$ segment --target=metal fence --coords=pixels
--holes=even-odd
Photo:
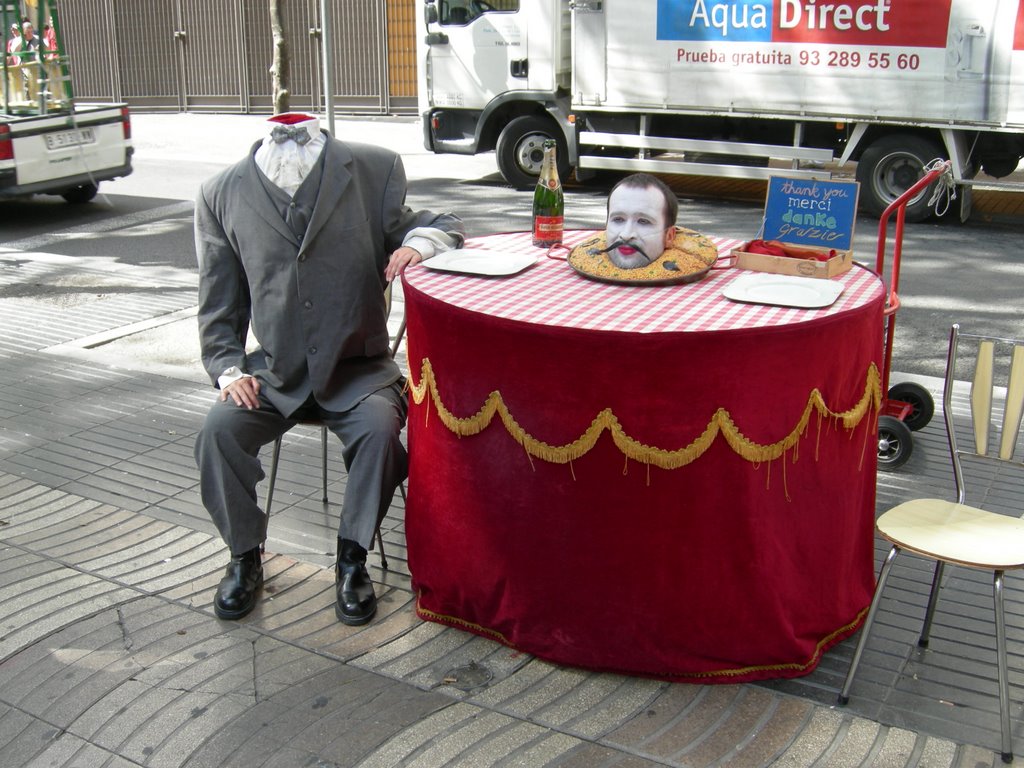
[[[272,38],[267,0],[60,0],[58,24],[70,57],[76,98],[85,101],[124,101],[136,109],[152,111],[272,112]],[[334,107],[343,112],[382,114],[416,112],[416,96],[414,0],[331,0]],[[290,107],[295,110],[321,111],[325,106],[321,39],[320,0],[281,0],[284,31],[290,57]]]

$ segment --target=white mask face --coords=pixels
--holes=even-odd
[[[653,187],[619,187],[610,195],[608,219],[606,223],[606,239],[608,247],[618,242],[625,243],[609,251],[608,256],[616,266],[622,269],[633,269],[646,266],[657,259],[674,237],[675,231],[665,220],[665,201],[660,191]]]

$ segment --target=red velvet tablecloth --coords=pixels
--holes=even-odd
[[[697,283],[657,287],[611,285],[588,279],[531,246],[527,233],[473,239],[466,246],[540,256],[537,264],[511,277],[482,277],[414,267],[404,273],[412,402],[408,426],[411,466],[406,526],[409,561],[420,617],[457,626],[555,662],[676,680],[730,682],[807,674],[825,649],[857,629],[873,590],[873,528],[884,287],[876,275],[858,266],[838,279],[845,289],[834,305],[819,309],[796,309],[732,302],[721,293],[743,270],[714,270]],[[723,254],[739,242],[716,240]],[[589,233],[567,233],[569,246]]]

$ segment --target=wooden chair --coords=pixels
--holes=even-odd
[[[321,436],[321,454],[322,502],[326,505],[328,501],[328,453],[329,449],[328,430],[325,424],[319,420],[303,420],[298,423],[303,426],[319,427]],[[272,453],[265,510],[268,520],[270,519],[283,435],[275,440]],[[389,351],[392,358],[396,357],[404,336],[406,322],[404,315]],[[388,563],[385,552],[380,527],[381,521],[378,521],[374,536],[377,543],[382,568],[388,571]],[[385,290],[387,312],[390,316],[391,304],[391,283]],[[406,499],[405,483],[401,483],[398,488],[404,503]]]
[[[936,561],[931,590],[918,645],[926,648],[946,563],[992,572],[1001,728],[1001,756],[1004,763],[1012,762],[1006,639],[1003,599],[1005,571],[1024,567],[1024,522],[1018,517],[966,505],[967,491],[962,460],[967,457],[1020,471],[1024,463],[1015,457],[1024,406],[1024,341],[961,333],[958,324],[951,328],[944,387],[943,409],[958,500],[916,499],[901,504],[882,514],[875,525],[879,534],[893,545],[880,571],[876,588],[838,703],[846,704],[887,581],[897,555],[904,550]],[[957,418],[971,423],[973,438],[970,448],[960,444],[954,422],[952,391],[959,349],[968,345],[974,353],[974,370],[971,385],[969,419]],[[996,379],[1005,380],[1005,388],[996,386]]]

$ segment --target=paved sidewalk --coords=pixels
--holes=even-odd
[[[119,293],[47,313],[44,302],[18,295],[16,286],[51,281],[63,266],[45,259],[0,253],[0,500],[0,766],[338,766],[553,765],[690,766],[997,765],[998,725],[984,582],[959,576],[951,599],[977,601],[978,625],[964,628],[956,617],[940,614],[927,664],[913,647],[914,617],[921,613],[928,575],[908,564],[894,578],[904,582],[908,605],[889,606],[848,709],[831,706],[851,651],[849,641],[828,654],[813,676],[770,684],[727,686],[682,685],[557,667],[469,634],[419,621],[414,615],[402,535],[403,509],[393,506],[384,527],[392,570],[372,569],[381,591],[381,615],[364,629],[347,628],[335,621],[328,552],[337,506],[322,510],[317,485],[318,438],[314,433],[289,435],[280,489],[281,518],[275,520],[265,597],[251,617],[236,623],[218,621],[209,603],[226,557],[199,504],[190,447],[212,394],[205,383],[96,364],[82,355],[66,355],[68,341],[185,308],[193,301],[186,277],[171,274],[158,286],[149,271],[118,268]],[[941,431],[928,427],[906,471],[881,480],[880,504],[890,503],[941,475]],[[1019,639],[1023,613],[1018,583],[1010,587],[1011,636]],[[1017,713],[1024,659],[1011,658]],[[80,269],[79,280],[101,284],[112,275]],[[339,500],[343,481],[336,461],[330,494]],[[283,539],[306,536],[298,549]],[[966,648],[954,642],[967,630]]]
[[[226,555],[199,502],[191,445],[213,394],[203,378],[136,367],[130,354],[106,355],[102,343],[151,324],[188,317],[195,303],[194,275],[0,249],[0,671],[0,768],[59,766],[71,768],[270,766],[623,766],[959,766],[1001,766],[989,584],[986,576],[959,571],[950,578],[927,652],[914,646],[930,575],[922,563],[902,557],[848,707],[833,706],[853,649],[850,640],[830,651],[813,674],[800,679],[732,686],[675,684],[560,667],[458,630],[420,621],[415,615],[405,554],[401,501],[390,509],[384,527],[389,571],[370,560],[381,601],[379,616],[365,628],[344,627],[334,618],[331,548],[345,476],[335,453],[327,509],[319,500],[319,435],[297,427],[285,440],[263,599],[251,615],[238,623],[216,620],[210,604]],[[950,487],[941,425],[938,419],[916,436],[914,455],[902,471],[879,477],[879,510],[915,494],[939,494]],[[1008,581],[1011,689],[1016,747],[1024,754],[1021,702],[1024,697],[1024,596],[1018,576]],[[74,283],[78,298],[55,300],[39,287]],[[1021,488],[1008,488],[1007,504],[1020,503]],[[642,581],[647,566],[639,553],[634,566]]]

